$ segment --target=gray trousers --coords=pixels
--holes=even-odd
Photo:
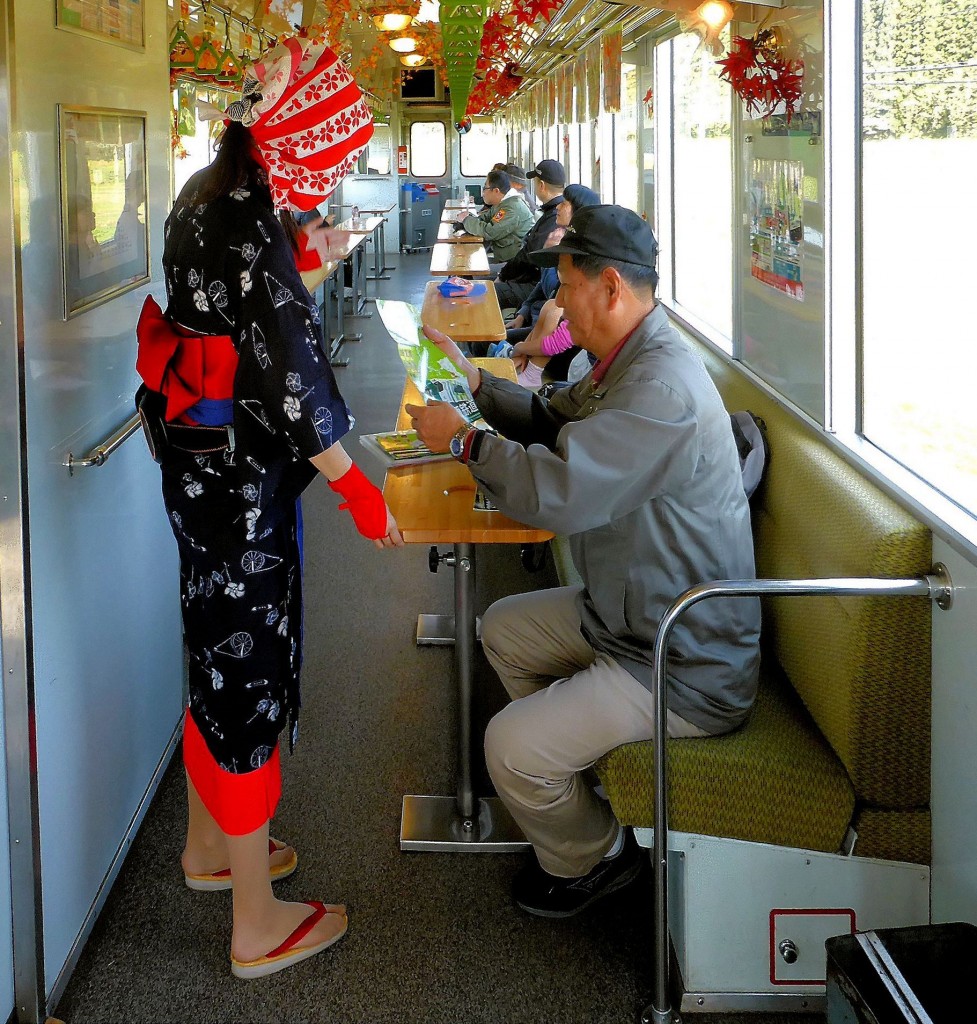
[[[580,587],[562,587],[508,597],[491,605],[482,619],[482,645],[513,701],[490,721],[484,738],[487,766],[498,793],[533,846],[542,868],[555,876],[578,877],[590,871],[612,846],[620,830],[608,803],[597,796],[586,773],[600,756],[620,744],[651,738],[655,703],[652,693],[606,654],[594,651],[581,634],[575,599]],[[666,718],[669,737],[701,737],[707,733],[669,711]]]

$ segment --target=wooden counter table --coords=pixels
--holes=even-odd
[[[440,219],[440,223],[454,223],[458,221],[459,214],[465,212],[467,216],[477,214],[478,210],[473,207],[470,211],[466,208],[458,209],[453,209],[445,208],[442,212]]]
[[[434,276],[450,276],[487,277],[491,276],[487,253],[483,245],[477,245],[443,242],[439,241],[433,245],[430,272]]]
[[[445,201],[445,209],[450,209],[456,211],[472,209],[476,209],[476,204],[473,199],[458,199],[452,198]]]
[[[396,203],[391,203],[385,206],[379,206],[369,209],[361,208],[360,215],[380,216],[380,223],[374,237],[375,251],[375,270],[373,275],[368,275],[369,280],[390,280],[390,276],[385,271],[397,268],[386,265],[385,234],[386,215],[396,208]]]
[[[321,286],[323,290],[319,305],[321,322],[325,347],[330,364],[336,367],[348,366],[348,358],[344,359],[338,358],[346,339],[344,332],[344,304],[340,290],[342,286],[336,286],[335,274],[342,265],[342,260],[333,260],[325,263],[315,270],[303,271],[299,274],[313,298],[317,289]],[[335,335],[333,333],[333,324],[335,318]],[[335,317],[332,312],[335,307]]]
[[[351,260],[351,282],[352,292],[350,317],[372,317],[372,313],[363,311],[367,300],[366,291],[366,281],[362,247],[368,237],[368,233],[351,231],[349,240],[345,246],[337,249],[336,255],[339,260]],[[361,339],[360,335],[351,335],[348,340],[357,341]]]
[[[431,557],[454,568],[454,616],[419,615],[417,643],[454,644],[458,700],[458,774],[456,796],[405,796],[403,800],[400,848],[413,851],[507,852],[525,848],[527,842],[499,798],[475,798],[472,787],[472,686],[475,649],[475,545],[490,543],[534,543],[551,539],[551,533],[515,522],[499,512],[474,511],[475,482],[468,468],[453,459],[416,465],[392,467],[387,471],[383,492],[406,543],[453,544],[453,555],[440,556],[434,548]],[[407,380],[396,429],[410,429],[410,419],[402,406],[421,403],[421,398],[413,384]],[[487,359],[474,362],[498,375],[514,379],[514,365],[510,359]]]
[[[506,339],[506,331],[493,281],[483,282],[486,289],[484,293],[475,297],[461,296],[450,298],[442,296],[438,290],[439,282],[431,281],[426,285],[421,314],[422,323],[428,324],[448,335],[457,342],[485,342],[500,341]]]
[[[474,235],[463,232],[456,232],[452,223],[446,222],[442,222],[439,226],[437,241],[441,242],[467,244],[482,244],[484,240],[481,236]]]

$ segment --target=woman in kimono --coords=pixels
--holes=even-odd
[[[269,837],[269,825],[281,793],[279,737],[286,729],[290,747],[297,737],[301,651],[301,575],[299,495],[319,471],[342,497],[359,531],[381,548],[404,543],[380,493],[350,460],[340,441],[353,422],[326,358],[317,308],[299,276],[295,261],[305,252],[290,212],[310,210],[338,186],[372,135],[372,118],[343,64],[323,45],[291,38],[250,68],[241,99],[229,107],[218,158],[186,184],[166,222],[163,261],[168,304],[165,316],[149,298],[139,322],[140,409],[157,441],[164,501],[179,549],[185,640],[189,654],[189,699],[182,746],[188,782],[189,826],[182,862],[188,886],[204,890],[233,888],[232,973],[254,978],[285,968],[328,947],[346,932],[344,906],[277,901],[270,884],[294,872],[298,859],[294,849]]]

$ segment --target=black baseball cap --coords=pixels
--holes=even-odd
[[[528,253],[529,259],[537,265],[545,267],[557,266],[561,255],[584,255],[629,263],[654,269],[656,265],[658,246],[649,224],[633,211],[617,205],[597,205],[584,207],[573,214],[570,224],[558,245]]]
[[[600,197],[596,192],[589,188],[580,184],[572,184],[565,187],[563,194],[564,199],[570,203],[575,213],[584,207],[601,205]]]
[[[527,179],[537,177],[548,184],[555,186],[564,186],[566,179],[564,167],[558,160],[544,159],[537,164],[535,168],[527,173]]]

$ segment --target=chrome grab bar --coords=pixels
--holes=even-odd
[[[140,426],[140,418],[137,412],[111,435],[107,440],[96,446],[85,456],[77,459],[72,453],[68,452],[63,463],[72,476],[75,468],[88,468],[102,466],[113,452],[117,450]]]
[[[669,940],[667,891],[666,714],[666,683],[668,639],[677,620],[692,605],[713,597],[756,597],[760,595],[793,596],[831,595],[838,596],[922,596],[936,602],[944,611],[952,607],[953,583],[945,564],[937,563],[928,575],[910,578],[840,578],[781,580],[729,580],[709,582],[690,588],[673,601],[661,619],[654,644],[652,688],[656,700],[653,751],[655,798],[654,833],[652,852],[654,915],[654,977],[653,1000],[641,1015],[641,1024],[672,1024],[679,1019],[670,1006],[668,990],[669,960]]]

